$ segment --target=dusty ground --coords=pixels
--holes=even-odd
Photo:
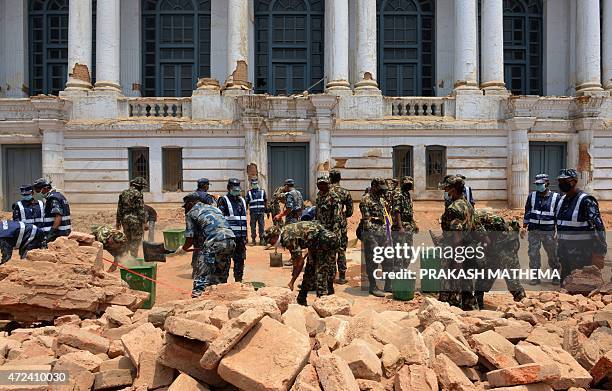
[[[364,308],[409,309],[417,305],[419,297],[411,302],[392,301],[390,297],[383,299],[370,297],[360,287],[360,269],[361,255],[358,241],[356,246],[347,250],[349,285],[336,285],[336,292]],[[157,304],[187,297],[186,292],[191,291],[191,255],[189,255],[168,257],[167,262],[158,264],[158,279],[161,283],[157,288]],[[248,246],[244,280],[261,282],[274,286],[285,286],[290,279],[291,267],[273,268],[269,267],[269,255],[272,251],[259,246]],[[92,224],[107,224],[114,225],[115,217],[114,206],[73,206],[73,230],[89,232]],[[415,240],[415,245],[420,240],[429,245],[427,229],[439,229],[438,219],[443,211],[443,204],[439,202],[416,202],[415,207],[415,218],[421,231],[420,235]],[[156,229],[156,241],[162,241],[162,229],[184,227],[184,214],[179,204],[165,204],[163,205],[153,205],[157,210],[159,217]],[[477,207],[491,207],[504,216],[522,219],[522,210],[500,209],[499,204],[481,205]],[[612,227],[612,201],[600,205],[606,227]],[[358,204],[355,204],[355,214],[349,221],[349,244],[355,237],[355,229],[360,218]],[[511,300],[508,293],[489,294],[487,302],[498,305],[501,300]],[[521,247],[522,258],[526,259],[526,244]],[[543,284],[540,289],[550,289],[553,285]],[[501,280],[495,286],[503,289],[504,285]],[[10,214],[5,212],[1,218],[10,218]],[[284,251],[284,259],[289,258],[289,254]],[[108,260],[113,258],[105,253]],[[234,280],[230,272],[230,281]],[[266,225],[271,223],[267,220]]]

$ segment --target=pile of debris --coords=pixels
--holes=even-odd
[[[310,308],[296,305],[294,293],[285,288],[268,287],[255,291],[248,285],[226,284],[213,287],[200,298],[170,302],[149,310],[132,311],[122,306],[110,306],[100,318],[81,320],[76,314],[56,318],[54,326],[15,330],[0,337],[0,370],[32,368],[34,364],[42,369],[71,372],[70,384],[49,387],[54,390],[228,390],[359,391],[456,390],[539,391],[590,388],[612,389],[612,297],[599,293],[589,298],[558,293],[543,292],[497,311],[462,311],[430,298],[424,298],[422,305],[412,312],[367,310],[354,314],[348,300],[337,296],[318,298]]]
[[[46,320],[51,321],[58,316],[74,314],[84,318],[94,317],[102,313],[110,305],[119,305],[134,309],[138,308],[148,297],[148,293],[130,290],[127,284],[115,275],[103,271],[103,251],[102,244],[94,241],[93,235],[74,232],[68,237],[61,237],[49,244],[48,249],[34,250],[29,251],[25,260],[13,259],[0,268],[0,319],[13,320],[21,322],[39,321]]]

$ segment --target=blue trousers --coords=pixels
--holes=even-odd
[[[254,243],[255,243],[257,231],[257,226],[259,226],[259,230],[258,230],[260,241],[264,239],[263,238],[265,227],[265,217],[264,213],[251,213],[250,217],[250,221],[251,237]]]

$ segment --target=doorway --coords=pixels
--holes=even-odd
[[[268,170],[270,179],[269,182],[269,193],[272,194],[276,188],[282,185],[287,178],[291,178],[295,180],[295,188],[300,191],[305,199],[309,198],[309,143],[268,143]]]
[[[30,184],[35,180],[42,177],[42,149],[41,145],[5,145],[2,150],[4,158],[4,192],[5,196],[4,210],[10,210],[13,203],[21,199],[19,187],[23,185]]]
[[[566,151],[567,147],[566,143],[556,142],[530,142],[529,147],[529,165],[530,187],[530,191],[536,190],[533,181],[536,175],[542,173],[548,174],[550,179],[550,188],[555,191],[558,191],[558,184],[556,179],[560,170],[566,167]]]

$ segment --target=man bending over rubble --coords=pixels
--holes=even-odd
[[[11,259],[13,249],[18,247],[20,256],[23,260],[29,250],[45,247],[45,236],[44,231],[32,224],[14,221],[8,221],[4,220],[0,226],[0,248],[2,255],[0,262],[2,264]]]
[[[194,192],[183,197],[186,223],[185,244],[175,252],[179,255],[189,251],[199,250],[194,267],[194,277],[192,297],[198,297],[203,293],[206,287],[220,283],[226,269],[230,261],[230,257],[234,252],[236,246],[234,233],[221,212],[217,207],[202,203],[200,195]]]

